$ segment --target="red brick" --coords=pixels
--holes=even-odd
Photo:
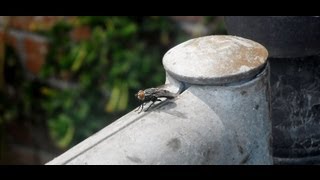
[[[11,16],[10,18],[9,25],[10,27],[27,31],[48,30],[60,20],[63,19],[63,16]]]
[[[4,58],[4,47],[5,39],[5,35],[2,29],[0,29],[0,58]]]
[[[62,16],[35,16],[34,15],[33,20],[29,27],[31,31],[38,30],[48,30],[52,27],[60,20],[64,17]]]
[[[46,41],[35,39],[37,38],[29,37],[25,37],[24,42],[25,51],[26,59],[25,64],[27,69],[34,74],[38,74],[41,69],[42,65],[44,64],[45,60],[48,50],[48,44]]]
[[[45,61],[45,57],[44,59],[43,56],[35,55],[28,55],[28,57],[26,59],[26,64],[25,64],[27,69],[32,73],[36,75],[40,72],[41,68]]]
[[[5,40],[6,44],[7,44],[14,48],[15,49],[17,49],[17,45],[18,41],[16,36],[14,34],[7,32],[5,35]]]
[[[4,32],[4,30],[0,28],[0,42],[4,42],[9,45],[15,48],[17,47],[17,38],[13,35],[7,32]]]
[[[72,24],[77,24],[77,16],[5,16],[0,16],[0,26],[3,26],[5,20],[8,20],[8,26],[11,28],[27,31],[32,31],[30,32],[39,31],[43,31],[50,30],[57,22],[62,20]]]
[[[79,41],[89,39],[91,35],[91,30],[89,26],[79,26],[81,27],[77,27],[73,29],[70,33],[71,38],[75,41]]]
[[[29,25],[30,23],[31,25],[32,20],[32,16],[11,16],[9,22],[9,27],[20,29],[28,29]]]
[[[0,28],[0,42],[3,42],[5,38],[5,35],[3,29]]]
[[[48,44],[44,37],[40,37],[30,36],[26,36],[24,40],[24,46],[27,54],[34,53],[46,54],[48,49]]]

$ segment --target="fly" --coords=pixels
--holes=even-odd
[[[141,107],[141,111],[139,113],[143,110],[144,104],[149,102],[152,101],[151,105],[145,110],[148,111],[148,110],[156,101],[160,101],[161,103],[161,99],[158,98],[163,98],[172,99],[176,97],[178,95],[175,93],[173,93],[160,87],[156,87],[158,88],[150,88],[143,90],[139,90],[137,94],[135,94],[138,100],[142,101],[142,103],[138,108],[138,109],[134,111],[138,111]]]

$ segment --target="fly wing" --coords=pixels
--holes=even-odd
[[[181,84],[164,84],[160,86],[156,87],[157,88],[166,90],[172,93],[174,93],[178,95],[179,94],[183,91],[184,87],[185,88],[183,83],[179,83]]]
[[[177,96],[178,95],[167,90],[159,88],[148,88],[150,89],[147,89],[143,92],[145,92],[145,95],[154,96],[159,98],[160,97],[164,97],[170,99],[171,99]]]
[[[156,88],[149,88],[144,90],[145,96],[152,96],[160,89]]]
[[[156,92],[156,96],[159,97],[164,97],[170,99],[172,99],[176,97],[178,95],[167,90],[160,90]]]

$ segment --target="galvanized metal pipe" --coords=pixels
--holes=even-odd
[[[232,36],[208,36],[190,40],[179,45],[167,52],[163,59],[163,63],[167,73],[166,83],[171,84],[171,91],[183,90],[179,96],[173,100],[167,100],[158,104],[146,112],[139,114],[133,111],[124,116],[47,164],[272,164],[273,164],[271,145],[271,131],[269,91],[269,67],[266,60],[268,55],[267,50],[261,45],[248,39]]]

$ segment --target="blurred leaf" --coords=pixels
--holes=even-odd
[[[122,111],[126,109],[128,104],[128,88],[127,83],[123,82],[125,83],[122,83],[121,88],[121,94],[119,100],[118,106],[118,110]]]
[[[88,86],[91,85],[91,79],[92,81],[90,74],[86,73],[82,73],[84,74],[81,74],[79,78],[81,86],[84,88],[90,87]]]
[[[107,112],[112,112],[116,110],[118,102],[119,102],[119,99],[121,94],[119,93],[121,92],[120,87],[118,84],[115,84],[113,87],[111,94],[111,98],[110,99],[106,105],[105,110]]]
[[[55,96],[58,92],[51,88],[47,87],[44,86],[44,88],[43,86],[40,90],[43,95],[48,96]]]
[[[51,137],[58,147],[62,148],[63,149],[67,147],[69,145],[73,138],[75,132],[75,128],[72,122],[72,119],[65,114],[61,114],[55,119],[50,119],[49,122],[49,133]]]
[[[79,104],[79,107],[77,111],[76,112],[77,117],[81,120],[84,120],[87,116],[89,112],[90,109],[88,104],[85,102],[83,102]]]
[[[132,78],[128,80],[128,84],[130,88],[135,89],[139,89],[137,88],[141,87],[141,85],[139,81],[136,80],[138,79]]]
[[[83,63],[83,62],[87,55],[87,50],[86,52],[85,44],[82,44],[82,46],[80,46],[77,56],[75,58],[73,63],[71,67],[71,71],[75,72],[75,71],[79,70],[79,69]]]
[[[73,104],[73,99],[69,96],[67,97],[66,97],[65,101],[64,99],[63,107],[65,111],[70,110]]]
[[[121,33],[124,37],[128,37],[128,36],[133,34],[136,33],[137,29],[137,28],[136,24],[132,23],[127,24],[121,31]]]
[[[161,34],[160,38],[160,42],[164,45],[168,45],[170,42],[169,36],[168,32],[164,31],[162,31]]]

